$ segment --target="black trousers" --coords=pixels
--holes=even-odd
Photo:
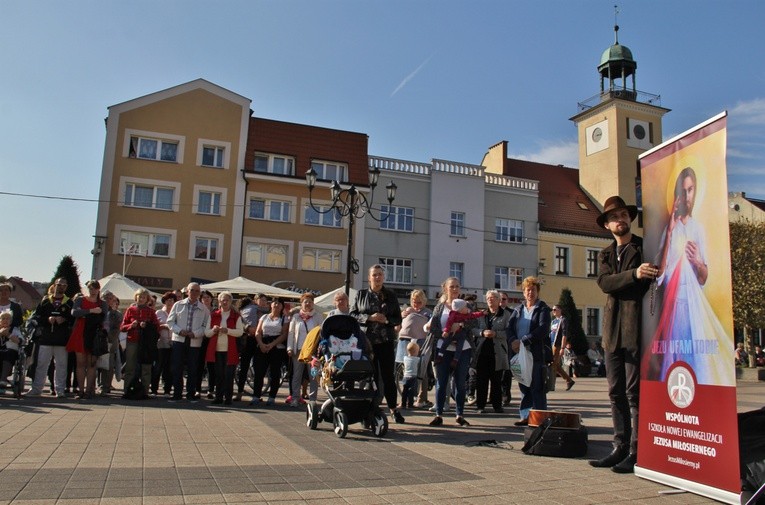
[[[219,401],[224,399],[228,402],[231,402],[233,397],[233,387],[236,364],[227,364],[228,358],[228,352],[216,352],[214,366],[215,370],[215,399]]]
[[[173,381],[172,370],[172,348],[163,348],[158,350],[158,356],[152,371],[152,377],[151,390],[155,395],[158,391],[160,380],[162,380],[164,392],[167,393],[171,390]]]
[[[256,339],[245,334],[241,337],[245,339],[245,343],[240,353],[240,365],[237,380],[237,391],[240,395],[244,391],[244,387],[246,383],[247,375],[257,349],[257,344]],[[262,380],[261,382],[261,388],[262,386]]]
[[[631,453],[637,453],[638,411],[640,358],[638,349],[630,350],[623,348],[619,348],[612,352],[605,350],[605,357],[606,375],[614,429],[614,448],[629,449]]]
[[[489,392],[489,386],[491,386],[491,394],[490,401],[494,409],[498,409],[502,407],[502,384],[503,370],[495,371],[495,356],[492,341],[486,341],[482,347],[476,363],[476,408],[483,409],[486,405]]]
[[[269,352],[265,353],[256,348],[254,359],[253,382],[253,398],[261,398],[263,391],[264,378],[267,370],[269,373],[269,387],[268,398],[275,398],[278,392],[281,380],[281,368],[287,356],[286,349],[273,348]]]
[[[397,406],[397,400],[398,392],[395,377],[395,343],[391,341],[373,345],[373,364],[375,368],[375,376],[380,378],[382,383],[382,391],[388,407],[394,410]]]

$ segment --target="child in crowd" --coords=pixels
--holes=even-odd
[[[451,364],[452,368],[455,368],[459,360],[464,344],[464,332],[459,331],[454,334],[449,333],[451,328],[455,323],[463,323],[469,320],[480,318],[485,314],[482,312],[471,312],[466,300],[462,299],[453,299],[451,309],[448,315],[446,323],[443,328],[442,337],[438,342],[434,361],[439,364],[443,359],[446,350],[453,341],[456,346],[453,360]]]
[[[406,348],[407,355],[404,358],[404,370],[402,382],[401,404],[397,407],[401,409],[413,407],[415,396],[417,392],[418,376],[418,371],[420,363],[419,353],[421,349],[415,340],[410,340]]]
[[[13,314],[9,311],[5,311],[0,314],[0,366],[2,367],[0,373],[0,394],[4,394],[8,384],[7,379],[14,365],[18,358],[18,349],[22,342],[22,336],[18,327],[11,329]]]

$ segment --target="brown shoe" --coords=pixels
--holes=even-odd
[[[514,423],[515,426],[519,427],[528,426],[529,422],[528,423],[528,418],[524,419],[522,419]]]

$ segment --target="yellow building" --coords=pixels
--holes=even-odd
[[[124,273],[148,288],[158,290],[179,287],[191,279],[219,280],[231,277],[238,272],[243,207],[233,204],[244,199],[244,182],[240,174],[244,167],[250,100],[204,80],[200,79],[109,107],[106,140],[94,250],[93,277],[98,278],[114,272]]]

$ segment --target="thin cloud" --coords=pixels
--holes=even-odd
[[[409,81],[415,77],[430,60],[434,56],[432,55],[427,58],[412,72],[401,81],[401,82],[394,90],[389,97],[392,97],[398,93]]]
[[[758,98],[751,100],[737,103],[730,112],[731,120],[738,124],[755,125],[765,125],[765,98]]]

